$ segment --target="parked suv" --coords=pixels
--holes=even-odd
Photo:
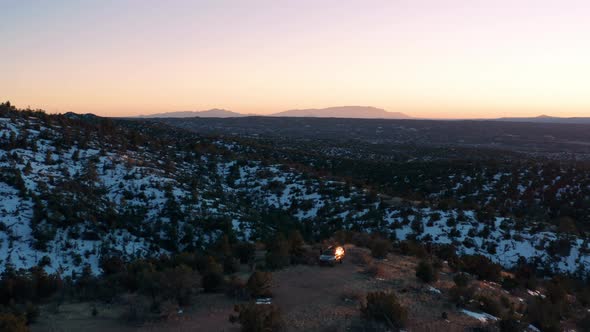
[[[320,256],[319,255],[319,260],[321,264],[328,264],[333,265],[338,262],[338,263],[342,263],[343,259],[345,255],[345,251],[343,247],[341,246],[332,246],[322,252]]]

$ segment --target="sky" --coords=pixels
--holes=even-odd
[[[42,108],[49,112],[90,112],[105,116],[125,116],[163,112],[222,108],[244,113],[268,114],[285,110],[350,105],[372,106],[425,118],[486,118],[506,116],[590,116],[590,1],[584,0],[307,0],[214,0],[208,1],[114,0],[64,1],[0,0],[0,100],[9,100],[19,107]]]

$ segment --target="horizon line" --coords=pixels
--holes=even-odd
[[[542,111],[537,115],[522,115],[508,116],[486,117],[443,117],[414,116],[403,111],[390,111],[386,109],[374,106],[346,105],[322,107],[302,108],[293,108],[280,111],[275,111],[268,113],[253,113],[251,112],[245,113],[224,108],[215,107],[202,110],[157,111],[143,114],[109,116],[111,115],[101,115],[96,112],[73,111],[55,110],[53,111],[42,108],[31,108],[29,104],[26,108],[21,108],[12,103],[10,103],[18,109],[27,110],[42,111],[49,114],[64,114],[69,113],[82,114],[90,114],[101,117],[110,118],[138,118],[151,117],[155,115],[161,115],[177,113],[193,113],[197,114],[212,111],[221,111],[235,113],[242,117],[286,117],[309,118],[330,118],[371,119],[394,120],[447,120],[451,121],[456,120],[486,120],[509,119],[579,119],[590,118],[590,115],[586,116],[558,116],[550,115]],[[355,107],[372,108],[394,114],[400,114],[408,118],[365,117],[361,116],[356,117],[338,116],[293,116],[277,115],[281,113],[291,111],[322,110],[334,108],[344,108],[347,107]],[[165,119],[168,116],[158,116]],[[225,118],[232,118],[232,116],[222,117]],[[211,116],[210,118],[223,118]],[[179,118],[191,118],[189,117],[176,117]],[[9,99],[4,102],[10,102]]]

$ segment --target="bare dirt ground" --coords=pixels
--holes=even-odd
[[[415,267],[418,261],[414,257],[390,255],[384,260],[375,260],[374,264],[382,266],[382,274],[376,277],[370,276],[364,272],[366,265],[359,256],[369,257],[369,250],[350,246],[347,249],[347,258],[342,265],[331,267],[305,266],[301,265],[273,273],[275,302],[283,311],[289,331],[323,331],[330,327],[337,331],[356,326],[360,318],[360,305],[367,292],[382,290],[392,290],[399,296],[400,300],[409,309],[408,331],[443,331],[462,330],[469,326],[478,326],[478,322],[456,311],[455,306],[446,300],[445,296],[432,290],[415,278]],[[452,279],[448,273],[443,272],[439,281],[431,286],[444,292],[453,285]],[[447,321],[441,318],[443,311],[449,315]]]
[[[162,322],[151,322],[139,324],[129,323],[123,318],[126,310],[125,306],[121,305],[108,306],[103,304],[86,302],[61,305],[58,313],[49,313],[43,307],[37,323],[31,326],[31,332],[67,332],[74,331],[95,332],[106,331],[125,332],[148,331],[160,332],[209,331],[239,332],[239,326],[230,324],[228,317],[233,311],[234,302],[224,294],[200,294],[194,298],[193,305],[188,308],[183,308],[184,312],[180,315],[176,315]],[[95,304],[98,309],[98,316],[92,317],[92,309]]]
[[[391,254],[385,260],[372,260],[367,249],[347,245],[347,255],[343,263],[333,267],[300,265],[290,267],[273,273],[273,302],[282,310],[288,331],[342,331],[353,330],[360,323],[360,305],[367,292],[379,290],[393,290],[410,312],[406,331],[463,331],[467,328],[479,326],[480,322],[458,311],[448,299],[448,290],[453,286],[452,277],[447,268],[443,268],[439,281],[430,286],[420,282],[415,276],[416,258]],[[183,308],[184,312],[165,321],[132,325],[121,318],[126,308],[122,305],[110,305],[91,303],[76,303],[62,305],[57,312],[47,307],[43,307],[38,322],[32,326],[32,332],[51,331],[82,331],[86,332],[111,331],[129,332],[134,331],[219,331],[230,332],[239,331],[239,327],[229,323],[228,318],[233,311],[235,301],[223,294],[200,294],[195,297],[191,307]],[[364,272],[367,266],[367,261],[382,267],[380,274],[375,277]],[[97,305],[98,313],[95,318],[91,314],[93,305]],[[447,319],[441,319],[443,311],[449,315]]]

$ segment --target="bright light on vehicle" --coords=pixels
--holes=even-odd
[[[344,255],[344,248],[340,246],[335,248],[335,255],[336,259],[341,259]]]

